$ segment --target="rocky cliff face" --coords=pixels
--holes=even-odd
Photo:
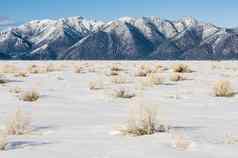
[[[126,17],[106,23],[106,22],[87,20],[81,17],[74,17],[55,20],[40,20],[32,21],[18,27],[13,28],[8,31],[0,33],[0,59],[33,59],[37,60],[56,59],[196,59],[238,59],[238,29],[228,29],[215,26],[211,24],[198,21],[190,17],[183,18],[177,21],[163,20],[158,17],[148,17],[136,18]]]

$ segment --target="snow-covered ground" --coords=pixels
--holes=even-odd
[[[57,71],[37,74],[30,74],[29,77],[15,77],[14,74],[4,74],[10,82],[0,85],[0,111],[1,127],[3,127],[9,116],[19,107],[27,113],[31,117],[32,127],[33,131],[29,134],[20,136],[9,136],[8,150],[0,152],[0,157],[5,158],[119,158],[159,158],[238,158],[238,95],[231,97],[213,97],[213,86],[216,80],[225,79],[231,81],[234,90],[238,92],[238,62],[232,61],[217,62],[205,61],[102,61],[86,61],[30,62],[16,61],[12,62],[2,61],[0,64],[12,64],[23,69],[31,64],[60,64],[64,66],[61,71]],[[159,106],[158,121],[170,127],[170,131],[163,133],[157,133],[152,135],[135,137],[115,134],[115,130],[127,121],[128,107],[132,99],[119,99],[110,95],[111,90],[118,85],[110,83],[110,77],[104,74],[112,63],[120,63],[125,70],[123,72],[131,82],[123,86],[130,86],[131,90],[135,90],[138,97],[143,97],[150,104],[155,104]],[[160,85],[151,87],[140,88],[134,75],[135,71],[135,65],[145,63],[149,65],[160,64],[167,68],[176,63],[186,63],[195,72],[183,74],[188,80],[176,82],[169,81],[169,77],[171,73],[170,69],[160,73],[164,79],[164,83]],[[35,102],[23,102],[16,96],[8,91],[16,87],[24,89],[36,89],[41,95],[39,100]],[[107,83],[103,89],[94,91],[89,89],[89,82],[99,78]],[[82,73],[75,73],[73,65],[76,64],[85,67],[88,65],[96,68],[96,72],[90,72],[85,68]],[[179,141],[187,147],[183,151],[175,147],[176,141]]]

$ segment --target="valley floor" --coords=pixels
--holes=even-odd
[[[238,158],[238,95],[231,97],[215,97],[213,94],[213,85],[218,80],[225,79],[230,81],[234,90],[238,92],[238,62],[234,61],[214,62],[216,61],[61,61],[53,62],[1,61],[0,65],[14,65],[19,68],[24,69],[33,64],[43,65],[47,64],[60,65],[60,70],[44,73],[39,73],[31,74],[27,77],[17,77],[12,73],[2,73],[9,82],[0,85],[0,111],[1,129],[4,129],[4,124],[8,120],[9,116],[15,112],[17,108],[20,108],[31,117],[32,132],[26,135],[14,136],[9,136],[7,150],[0,152],[0,157],[7,158],[27,158],[29,157],[40,158],[129,158],[133,157],[140,158]],[[118,86],[126,86],[136,93],[136,98],[144,98],[148,104],[155,104],[159,107],[158,117],[158,121],[163,124],[169,126],[169,130],[165,132],[151,135],[134,137],[118,134],[117,129],[122,125],[126,123],[128,116],[128,106],[133,99],[122,99],[111,96],[111,91]],[[140,83],[138,78],[134,76],[137,64],[145,64],[151,66],[158,64],[162,65],[165,69],[159,73],[163,78],[163,84],[155,86],[146,86]],[[110,81],[111,76],[105,75],[112,64],[118,63],[123,67],[124,71],[120,72],[130,80],[129,83],[120,85],[114,84]],[[188,65],[193,72],[183,74],[186,78],[186,80],[176,82],[170,81],[171,70],[170,66],[176,63],[183,63]],[[25,102],[19,99],[16,94],[8,92],[17,87],[24,89],[36,89],[40,94],[40,98],[35,102]],[[101,79],[105,84],[103,89],[97,90],[89,90],[89,82]],[[79,73],[74,72],[75,66],[80,65],[83,71]],[[180,142],[182,149],[177,146]]]

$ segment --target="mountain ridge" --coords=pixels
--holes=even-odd
[[[88,20],[81,17],[75,17],[63,18],[56,20],[44,19],[46,20],[34,20],[0,33],[0,59],[14,59],[37,60],[45,60],[70,59],[74,60],[81,59],[115,59],[159,59],[163,60],[174,59],[180,59],[203,60],[238,59],[238,29],[227,28],[216,26],[212,24],[199,21],[191,17],[184,17],[176,21],[166,20],[156,17],[142,17],[138,18],[132,17],[124,17],[107,22],[92,20]]]

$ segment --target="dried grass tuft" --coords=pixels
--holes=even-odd
[[[123,133],[121,134],[136,136],[149,135],[153,134],[158,131],[158,127],[159,127],[157,120],[157,106],[146,103],[146,104],[140,101],[134,101],[129,108],[129,111],[128,122],[126,126],[120,130]]]
[[[176,64],[172,65],[172,68],[173,72],[182,73],[191,73],[192,71],[189,67],[188,65],[182,64]]]
[[[0,72],[3,73],[15,73],[19,71],[18,67],[14,66],[16,65],[10,64],[3,64],[5,65],[0,65]]]
[[[6,126],[6,128],[7,134],[12,135],[24,135],[30,132],[31,128],[30,127],[30,121],[29,117],[27,117],[25,113],[19,108],[10,119],[7,123]]]
[[[119,75],[117,76],[112,76],[111,81],[112,83],[117,84],[124,84],[128,83],[128,81],[126,77],[127,76]]]
[[[170,77],[170,80],[173,81],[181,81],[186,79],[182,74],[178,73],[172,73]]]
[[[52,64],[48,64],[45,69],[46,69],[46,72],[51,72],[60,71],[62,67],[61,66],[61,65],[54,64],[50,63]]]
[[[3,132],[0,132],[0,150],[6,150],[7,148],[8,143],[7,134]]]
[[[27,71],[20,71],[18,72],[13,76],[18,77],[28,77],[29,76]]]
[[[135,97],[136,96],[134,92],[133,92],[127,87],[118,87],[114,89],[113,94],[115,97],[121,98],[125,98],[129,99]]]
[[[218,97],[230,97],[234,95],[235,94],[232,88],[231,87],[231,83],[229,81],[225,80],[220,80],[216,82],[214,86],[214,95]]]
[[[28,102],[32,102],[37,101],[40,97],[40,95],[38,91],[34,90],[28,90],[30,91],[26,91],[22,92],[20,99],[22,99],[24,101]]]
[[[74,71],[76,73],[82,73],[83,69],[81,66],[75,66]]]
[[[192,144],[191,141],[186,138],[182,135],[177,134],[173,136],[174,138],[174,146],[176,149],[177,150],[183,151],[188,149]]]
[[[89,89],[92,90],[99,90],[104,88],[104,83],[101,79],[97,79],[97,80],[89,82]]]
[[[148,83],[148,85],[159,85],[163,83],[163,79],[159,74],[155,74],[154,73],[147,75],[146,79]]]
[[[19,87],[15,87],[11,89],[10,88],[9,92],[12,93],[18,94],[22,92],[23,90]]]
[[[117,71],[115,72],[119,71],[123,71],[123,69],[122,69],[120,64],[113,64],[110,69],[112,71]]]

